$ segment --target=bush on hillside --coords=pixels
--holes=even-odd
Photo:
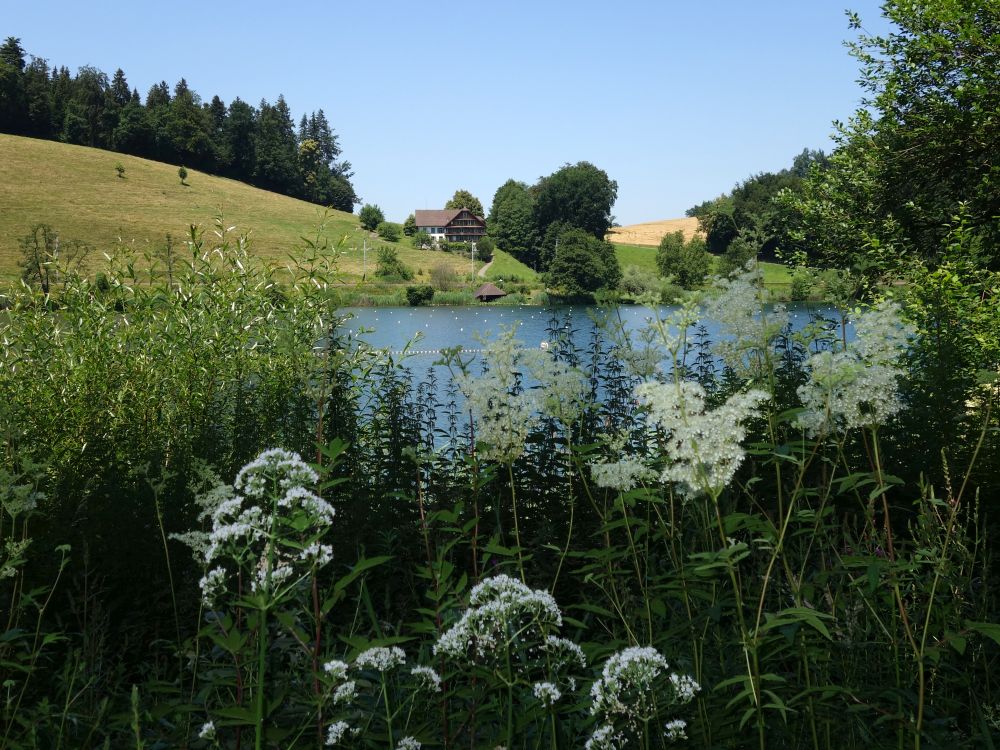
[[[394,242],[399,241],[402,231],[402,227],[397,223],[382,221],[377,226],[376,231],[379,237],[385,241]]]
[[[383,212],[377,205],[371,204],[366,204],[359,210],[359,218],[361,227],[369,231],[375,231],[379,224],[385,221],[385,217]]]
[[[397,251],[393,248],[384,246],[378,249],[378,258],[375,273],[376,277],[389,278],[398,278],[407,281],[413,279],[413,272],[399,259]]]
[[[434,298],[435,289],[430,285],[417,285],[406,287],[406,295],[407,301],[410,306],[422,306],[428,304]]]
[[[704,284],[711,267],[711,256],[706,250],[704,240],[698,235],[685,242],[683,232],[679,230],[663,237],[657,250],[656,261],[660,275],[672,277],[683,289],[692,289]]]

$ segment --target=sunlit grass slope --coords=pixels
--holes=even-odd
[[[360,277],[364,266],[363,240],[367,239],[369,247],[389,244],[360,229],[356,216],[342,211],[325,212],[321,207],[234,181],[188,169],[187,186],[181,184],[176,166],[103,150],[0,134],[0,277],[12,278],[18,274],[19,242],[38,223],[51,225],[63,240],[78,240],[96,248],[95,260],[120,241],[153,248],[163,244],[168,233],[177,240],[187,238],[192,222],[211,231],[215,215],[222,213],[226,225],[251,233],[254,253],[279,262],[302,246],[302,237],[314,237],[325,215],[326,235],[342,254],[338,264],[347,277]],[[401,260],[414,271],[428,273],[432,265],[453,265],[457,273],[468,273],[469,262],[448,254],[417,250],[403,242],[396,244]],[[375,266],[375,253],[369,249],[366,260],[369,278]],[[117,177],[116,164],[125,166],[124,178]]]

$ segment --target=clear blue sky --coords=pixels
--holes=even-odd
[[[172,86],[182,75],[205,101],[218,93],[227,103],[237,96],[253,104],[284,94],[295,116],[323,108],[354,168],[356,192],[367,202],[379,203],[390,219],[401,221],[414,209],[441,207],[457,188],[467,188],[489,208],[495,190],[510,177],[530,183],[568,163],[587,160],[606,170],[619,186],[615,215],[622,225],[679,216],[690,206],[719,194],[755,172],[781,169],[804,147],[829,149],[833,119],[846,119],[860,103],[856,64],[842,44],[850,37],[843,8],[857,10],[870,33],[887,29],[874,0],[745,0],[574,2],[321,2],[77,2],[10,3],[0,18],[0,37],[17,36],[29,53],[73,69],[89,63],[111,75],[120,66],[141,95],[162,78]]]

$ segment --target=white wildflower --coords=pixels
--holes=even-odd
[[[417,677],[421,687],[432,692],[440,692],[442,679],[439,674],[432,668],[418,665],[411,669],[411,675]]]
[[[623,457],[622,459],[612,462],[591,462],[590,466],[592,478],[596,486],[616,490],[620,492],[626,492],[655,477],[656,473],[641,460],[637,457]]]
[[[398,647],[373,647],[359,654],[355,661],[354,666],[359,669],[369,668],[380,673],[385,672],[395,667],[405,663],[405,653]]]
[[[339,660],[333,660],[324,664],[323,668],[325,673],[329,675],[333,680],[338,681],[343,679],[347,676],[348,664]]]
[[[217,567],[207,572],[199,581],[199,586],[202,593],[202,600],[209,606],[213,606],[219,594],[225,590],[226,578],[226,573],[223,568]]]
[[[860,314],[855,322],[856,338],[842,351],[822,351],[812,354],[806,361],[810,379],[797,390],[803,408],[795,423],[810,436],[815,437],[834,432],[881,425],[902,409],[898,391],[898,380],[904,371],[896,363],[913,331],[900,320],[898,308],[894,303],[887,303]]]
[[[415,738],[411,736],[406,736],[399,741],[396,745],[396,750],[420,750],[422,744]]]
[[[331,546],[315,542],[310,545],[300,552],[299,558],[307,563],[321,568],[333,560],[333,551]]]
[[[456,378],[456,382],[476,420],[476,438],[481,447],[481,456],[485,459],[505,462],[514,460],[522,454],[528,436],[538,421],[538,398],[536,392],[522,389],[520,373],[523,351],[514,337],[515,329],[511,328],[501,332],[497,338],[486,345],[483,357],[488,366],[488,371],[479,376],[461,375]]]
[[[586,404],[589,387],[585,375],[578,369],[558,359],[553,351],[532,350],[526,353],[526,360],[530,374],[538,381],[541,398],[540,406],[545,413],[559,420],[565,425],[571,425],[578,420]]]
[[[676,719],[666,722],[665,728],[665,738],[671,742],[679,740],[687,739],[686,731],[687,723],[681,719]]]
[[[278,448],[264,451],[239,471],[233,486],[250,497],[261,499],[269,489],[269,482],[276,482],[281,491],[286,491],[293,487],[314,485],[318,480],[318,476],[314,470],[305,463],[297,453]]]
[[[470,593],[470,605],[458,622],[442,635],[433,648],[435,654],[442,654],[455,658],[468,658],[473,650],[478,657],[489,657],[495,655],[499,646],[506,646],[510,632],[517,632],[533,623],[535,627],[551,626],[557,627],[562,625],[562,615],[553,597],[547,591],[530,589],[526,584],[505,574],[501,574],[484,580],[475,586]]]
[[[680,702],[686,703],[693,699],[694,695],[700,690],[700,686],[693,678],[688,675],[679,675],[674,673],[670,675],[670,681],[674,689],[675,694]]]
[[[337,721],[329,726],[325,744],[329,746],[337,745],[351,733],[351,727],[346,721]]]
[[[720,293],[706,304],[705,313],[708,318],[719,323],[727,336],[716,341],[714,347],[717,354],[732,368],[752,376],[759,375],[763,358],[755,355],[768,349],[772,341],[787,321],[787,313],[783,305],[774,305],[768,313],[763,302],[763,290],[761,276],[755,261],[751,260],[743,271],[727,279],[718,279],[714,285]]]
[[[704,388],[697,383],[686,381],[667,383],[646,382],[637,387],[636,394],[649,406],[651,419],[668,433],[668,464],[661,477],[663,481],[675,482],[683,493],[692,497],[705,492],[718,493],[730,482],[745,455],[741,444],[746,436],[745,421],[756,415],[757,406],[768,398],[766,392],[755,390],[733,394],[722,406],[710,411],[706,409]]]
[[[557,660],[563,664],[567,664],[574,660],[580,668],[586,668],[587,660],[580,646],[571,640],[552,635],[546,637],[544,646],[547,652],[557,657]]]
[[[550,707],[560,700],[562,694],[555,684],[548,682],[538,682],[533,684],[533,694],[544,706]]]
[[[210,720],[202,725],[199,732],[198,737],[204,740],[214,740],[216,737],[216,729],[213,721]]]
[[[357,687],[355,681],[346,681],[338,686],[335,690],[332,696],[332,700],[334,704],[348,703],[356,697],[357,693]]]
[[[608,724],[597,727],[585,744],[585,750],[617,750],[621,747],[625,747],[622,743],[624,739],[621,734],[616,733],[613,726]]]

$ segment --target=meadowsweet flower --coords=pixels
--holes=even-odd
[[[550,707],[554,705],[562,696],[561,691],[552,682],[538,682],[533,684],[533,695],[541,702],[543,706]]]
[[[328,731],[325,742],[326,746],[333,746],[338,744],[351,734],[351,727],[346,721],[336,721],[328,727]]]
[[[415,738],[411,736],[408,736],[401,739],[396,745],[396,750],[420,750],[422,744]]]
[[[523,351],[514,337],[515,328],[502,330],[498,337],[486,344],[483,357],[489,369],[479,376],[461,375],[456,378],[456,382],[476,420],[477,441],[481,446],[481,455],[486,460],[513,461],[522,454],[528,436],[538,421],[538,395],[536,391],[522,389],[520,372],[523,361]]]
[[[375,647],[362,652],[355,660],[354,666],[359,669],[368,668],[381,673],[405,663],[405,653],[398,647]]]
[[[529,372],[539,382],[540,400],[539,406],[547,414],[559,420],[565,425],[571,425],[578,420],[586,404],[589,387],[585,375],[578,369],[557,358],[553,351],[532,350],[524,353]]]
[[[204,740],[214,740],[216,737],[216,729],[213,721],[210,720],[202,725],[199,732],[198,737]]]
[[[679,740],[687,739],[686,731],[687,723],[681,719],[676,719],[666,722],[664,735],[667,740],[672,742]]]
[[[343,679],[347,676],[348,664],[339,660],[333,660],[324,664],[323,668],[325,673],[331,677],[331,679],[338,681]]]
[[[279,448],[275,448],[263,452],[240,470],[234,482],[234,487],[248,496],[257,499],[264,498],[268,490],[268,480],[275,481],[282,491],[290,488],[314,485],[319,480],[316,472],[304,462],[298,454]]]
[[[620,492],[627,492],[646,481],[653,479],[656,475],[655,471],[648,466],[638,457],[624,457],[617,461],[609,462],[590,462],[591,476],[596,486],[616,490]]]
[[[754,390],[734,394],[724,404],[713,410],[706,409],[706,393],[701,385],[686,380],[668,383],[647,382],[637,387],[636,392],[640,399],[649,406],[651,419],[668,433],[668,464],[661,476],[661,480],[676,483],[682,493],[692,497],[705,492],[718,493],[730,482],[745,455],[741,444],[747,434],[743,422],[755,416],[757,406],[769,397],[764,391]]]
[[[760,375],[761,358],[754,355],[768,349],[772,341],[787,321],[787,313],[784,305],[774,305],[769,312],[764,308],[762,281],[756,262],[751,260],[743,271],[730,277],[717,280],[714,285],[720,293],[705,305],[705,315],[719,324],[727,335],[715,342],[714,350],[733,369],[753,376]]]
[[[809,436],[815,437],[833,432],[881,425],[902,409],[898,391],[898,379],[904,372],[897,362],[914,330],[900,320],[898,307],[893,303],[885,303],[858,315],[855,321],[856,338],[843,350],[834,352],[826,350],[812,354],[806,361],[810,379],[797,390],[804,408],[795,421]]]
[[[439,674],[432,668],[418,665],[411,669],[411,675],[416,676],[421,687],[432,692],[440,692],[442,679]]]

